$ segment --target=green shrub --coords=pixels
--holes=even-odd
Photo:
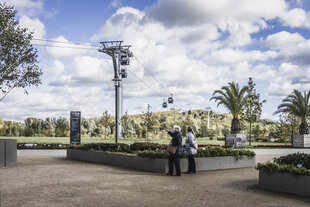
[[[293,165],[293,166],[302,165],[302,167],[304,167],[310,170],[310,154],[302,153],[292,153],[294,154],[285,155],[287,156],[282,156],[278,158],[274,158],[274,162],[278,164]]]
[[[238,149],[225,148],[217,147],[206,147],[204,148],[198,148],[196,157],[210,157],[229,156],[234,156],[238,159],[242,159],[245,157],[243,156],[248,156],[251,158],[255,157],[255,152],[251,151],[252,150]]]
[[[167,146],[168,145],[164,145],[153,143],[141,142],[143,143],[125,144],[101,143],[95,143],[79,145],[79,146],[75,145],[71,145],[70,148],[76,149],[96,151],[113,152],[118,152],[135,154],[142,157],[167,159],[169,155],[166,150]],[[248,156],[252,159],[255,155],[254,151],[249,150],[241,149],[221,148],[223,147],[206,146],[208,147],[198,148],[196,157],[211,157],[230,156],[234,156],[238,159],[242,159],[244,156]],[[185,155],[180,156],[185,158]]]
[[[266,173],[268,174],[273,173],[289,173],[292,175],[310,175],[310,170],[304,167],[298,167],[291,165],[279,164],[268,161],[268,162],[264,164],[259,162],[256,168],[256,169],[261,170]]]
[[[289,173],[293,175],[310,175],[310,154],[300,153],[293,153],[295,154],[291,154],[284,156],[282,156],[278,158],[274,158],[273,164],[272,162],[268,162],[264,164],[259,162],[256,168],[256,169],[261,170],[266,173]]]

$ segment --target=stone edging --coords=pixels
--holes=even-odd
[[[272,190],[290,193],[300,195],[306,196],[310,196],[310,176],[304,175],[299,175],[295,176],[288,173],[273,173],[267,174],[260,170],[259,173],[259,186],[267,189]]]
[[[75,149],[67,149],[67,158],[69,159],[90,162],[111,165],[125,167],[142,170],[154,172],[158,172],[163,173],[168,172],[168,163],[167,159],[152,159],[144,158],[132,155],[115,154],[111,153],[99,152],[88,151]],[[255,158],[250,158],[246,156],[242,159],[238,160],[232,156],[225,156],[223,157],[204,157],[196,158],[196,167],[197,171],[214,170],[225,169],[238,168],[255,167]],[[187,159],[180,159],[181,169],[182,172],[186,172],[188,165]]]

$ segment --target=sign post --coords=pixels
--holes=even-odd
[[[79,111],[71,111],[70,114],[70,144],[80,144],[81,142],[81,112]]]

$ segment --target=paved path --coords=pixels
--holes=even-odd
[[[18,150],[17,153],[18,158],[19,156],[23,157],[24,156],[44,156],[61,157],[66,157],[66,150]]]
[[[65,157],[66,155],[66,150],[18,150],[18,156],[54,156],[58,157],[60,156]],[[310,149],[251,149],[258,155],[283,155],[287,154],[300,152],[301,153],[310,153]]]
[[[19,151],[18,165],[14,167],[0,168],[0,207],[40,207],[45,206],[50,207],[91,207],[95,206],[120,207],[159,207],[163,206],[194,207],[252,207],[310,207],[310,198],[275,192],[263,189],[258,186],[258,171],[252,168],[198,172],[196,175],[168,176],[161,173],[153,173],[117,167],[74,161],[65,159],[65,150],[30,150],[28,151]],[[270,159],[275,155],[257,155],[258,159]]]

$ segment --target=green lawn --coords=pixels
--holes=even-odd
[[[62,144],[70,144],[70,138],[68,137],[0,137],[0,139],[8,139],[12,138],[17,139],[18,144],[19,143],[42,143],[49,144],[53,143]],[[124,143],[131,144],[135,142],[143,142],[147,141],[155,143],[164,144],[168,144],[170,140],[171,139],[150,139],[148,140],[144,138],[124,138],[126,139],[121,139],[120,138],[119,143]],[[114,138],[106,138],[108,139],[100,138],[85,138],[81,138],[82,143],[96,143],[101,142],[112,143],[116,142]],[[224,141],[212,140],[208,138],[197,138],[198,144],[215,144],[224,145]],[[286,145],[289,143],[283,143],[263,142],[252,142],[252,146],[263,145]],[[183,142],[184,144],[184,139]]]

